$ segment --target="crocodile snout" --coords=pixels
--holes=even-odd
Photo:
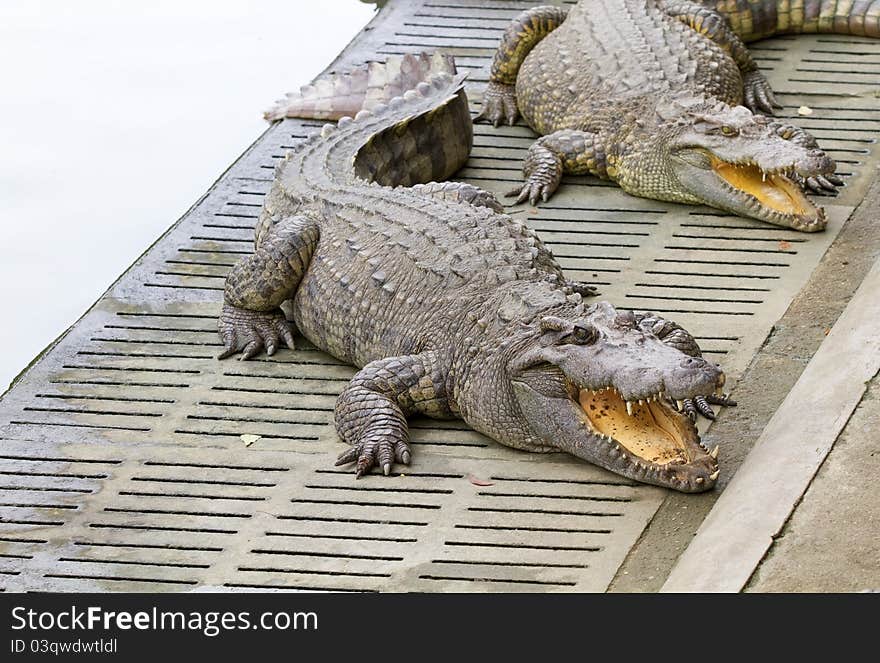
[[[679,367],[688,372],[696,374],[705,375],[706,379],[712,382],[713,386],[724,383],[724,374],[718,366],[709,362],[701,357],[694,357],[688,356],[680,362]]]
[[[725,380],[724,375],[720,368],[700,357],[693,357],[689,356],[682,359],[667,381],[667,390],[677,398],[681,397],[688,398],[697,395],[707,395],[715,391]]]
[[[804,158],[798,162],[796,170],[802,174],[829,173],[833,173],[836,167],[835,161],[826,153],[823,150],[814,148],[809,150]]]
[[[705,359],[698,357],[692,357],[688,356],[680,362],[680,367],[686,369],[697,370],[706,367],[712,367]]]

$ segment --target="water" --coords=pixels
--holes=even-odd
[[[319,4],[276,0],[154,0],[149,3],[103,0],[4,0],[0,5],[0,327],[0,392],[46,346],[76,320],[137,257],[202,194],[215,179],[266,127],[260,113],[284,92],[308,82],[327,65],[373,15],[373,6],[353,0],[322,0]]]

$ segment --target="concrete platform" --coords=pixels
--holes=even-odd
[[[865,394],[803,498],[744,588],[748,592],[843,592],[880,591],[880,496],[875,486],[880,472],[880,381],[876,376],[871,381]]]
[[[518,454],[453,423],[415,422],[415,464],[405,476],[359,480],[331,466],[341,447],[331,427],[332,402],[354,370],[302,343],[299,350],[245,363],[215,361],[219,345],[214,328],[225,274],[233,262],[250,251],[252,228],[278,158],[323,123],[287,120],[270,128],[63,338],[39,358],[0,401],[0,586],[10,590],[186,590],[198,588],[370,591],[640,591],[658,589],[718,495],[685,496],[635,484],[567,457]],[[741,407],[724,413],[707,435],[722,446],[723,487],[782,399],[863,276],[877,234],[866,231],[865,197],[880,158],[876,144],[880,106],[869,76],[880,60],[880,41],[824,36],[774,39],[752,48],[786,107],[781,113],[813,131],[840,164],[848,186],[827,205],[832,223],[824,234],[805,235],[710,210],[635,199],[598,180],[570,177],[549,205],[512,209],[541,234],[572,277],[600,284],[604,297],[620,306],[658,311],[688,327],[736,384]],[[390,1],[330,68],[334,71],[389,54],[437,48],[453,53],[470,78],[469,96],[476,113],[491,56],[507,22],[531,2]],[[459,177],[501,194],[518,182],[521,159],[534,137],[526,126],[498,129],[478,125],[473,156]],[[809,117],[796,117],[802,103],[814,109]],[[716,294],[694,295],[697,286]],[[260,436],[247,445],[240,435]]]
[[[755,445],[681,557],[663,587],[664,591],[739,591],[747,583],[797,507],[798,520],[811,517],[816,528],[805,536],[828,537],[829,522],[816,522],[817,499],[821,509],[860,513],[863,521],[857,528],[851,521],[845,538],[860,541],[876,524],[880,497],[870,489],[871,458],[858,458],[877,451],[880,433],[868,430],[842,452],[857,461],[852,468],[842,468],[834,461],[817,485],[810,485],[845,426],[853,426],[858,437],[859,423],[850,424],[850,417],[866,394],[866,386],[880,373],[880,343],[875,326],[880,317],[880,261],[873,267],[781,406],[777,409]],[[880,586],[880,558],[875,555],[864,560],[865,570],[872,568],[872,583]],[[776,553],[790,562],[781,566],[798,575],[797,553],[785,548]],[[842,482],[834,487],[841,494],[830,498],[827,472],[835,473]],[[825,543],[831,555],[845,555],[848,546]],[[800,500],[808,488],[819,493],[805,505]],[[867,544],[868,550],[876,550],[876,542]]]

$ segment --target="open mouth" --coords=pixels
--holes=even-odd
[[[714,172],[733,188],[750,196],[766,209],[783,215],[797,217],[817,217],[821,212],[805,195],[799,185],[790,177],[794,172],[793,168],[789,168],[772,171],[764,170],[754,163],[730,163],[710,155],[711,165]]]
[[[642,400],[627,400],[612,386],[599,389],[578,389],[578,401],[583,413],[583,418],[593,433],[606,441],[632,464],[640,474],[637,479],[667,484],[672,475],[682,475],[682,483],[691,483],[694,490],[705,489],[719,477],[717,463],[718,447],[710,452],[702,445],[694,423],[685,415],[673,408],[671,402],[661,393]]]
[[[612,386],[601,391],[579,390],[579,402],[591,426],[596,433],[619,444],[632,454],[658,465],[676,462],[686,463],[692,460],[684,440],[686,433],[682,428],[681,415],[665,404],[661,398],[655,396],[646,401],[625,401]]]

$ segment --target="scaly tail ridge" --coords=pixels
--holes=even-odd
[[[442,73],[456,74],[453,57],[442,53],[422,53],[416,55],[390,56],[385,63],[371,62],[347,72],[329,75],[301,88],[299,92],[290,93],[264,114],[265,120],[274,121],[289,117],[335,120],[355,114],[362,109],[371,110],[377,105],[390,100],[415,87],[419,82],[428,80],[431,76]]]
[[[463,89],[464,75],[453,76],[442,72],[390,101],[388,105],[380,104],[373,110],[386,112],[386,108],[404,107],[408,101],[417,106],[424,100],[451,90],[451,94],[429,109],[417,111],[372,135],[356,153],[353,164],[357,178],[387,186],[410,186],[420,183],[446,180],[462,167],[469,157],[473,142],[472,122],[466,96]]]
[[[290,197],[310,198],[319,190],[326,191],[365,184],[393,187],[446,180],[466,163],[473,144],[473,126],[464,86],[466,75],[449,73],[448,69],[455,66],[451,57],[421,56],[394,58],[388,80],[403,80],[393,71],[407,71],[406,81],[420,71],[424,78],[402,94],[374,104],[371,110],[361,109],[354,117],[344,116],[335,124],[327,124],[291,151],[275,170],[280,184]],[[383,94],[389,93],[391,86],[382,85]],[[426,71],[422,63],[433,63]]]
[[[873,37],[880,37],[880,0],[702,0],[703,4],[713,8],[727,18],[736,34],[744,41],[752,41],[776,34],[795,33],[829,33]]]

